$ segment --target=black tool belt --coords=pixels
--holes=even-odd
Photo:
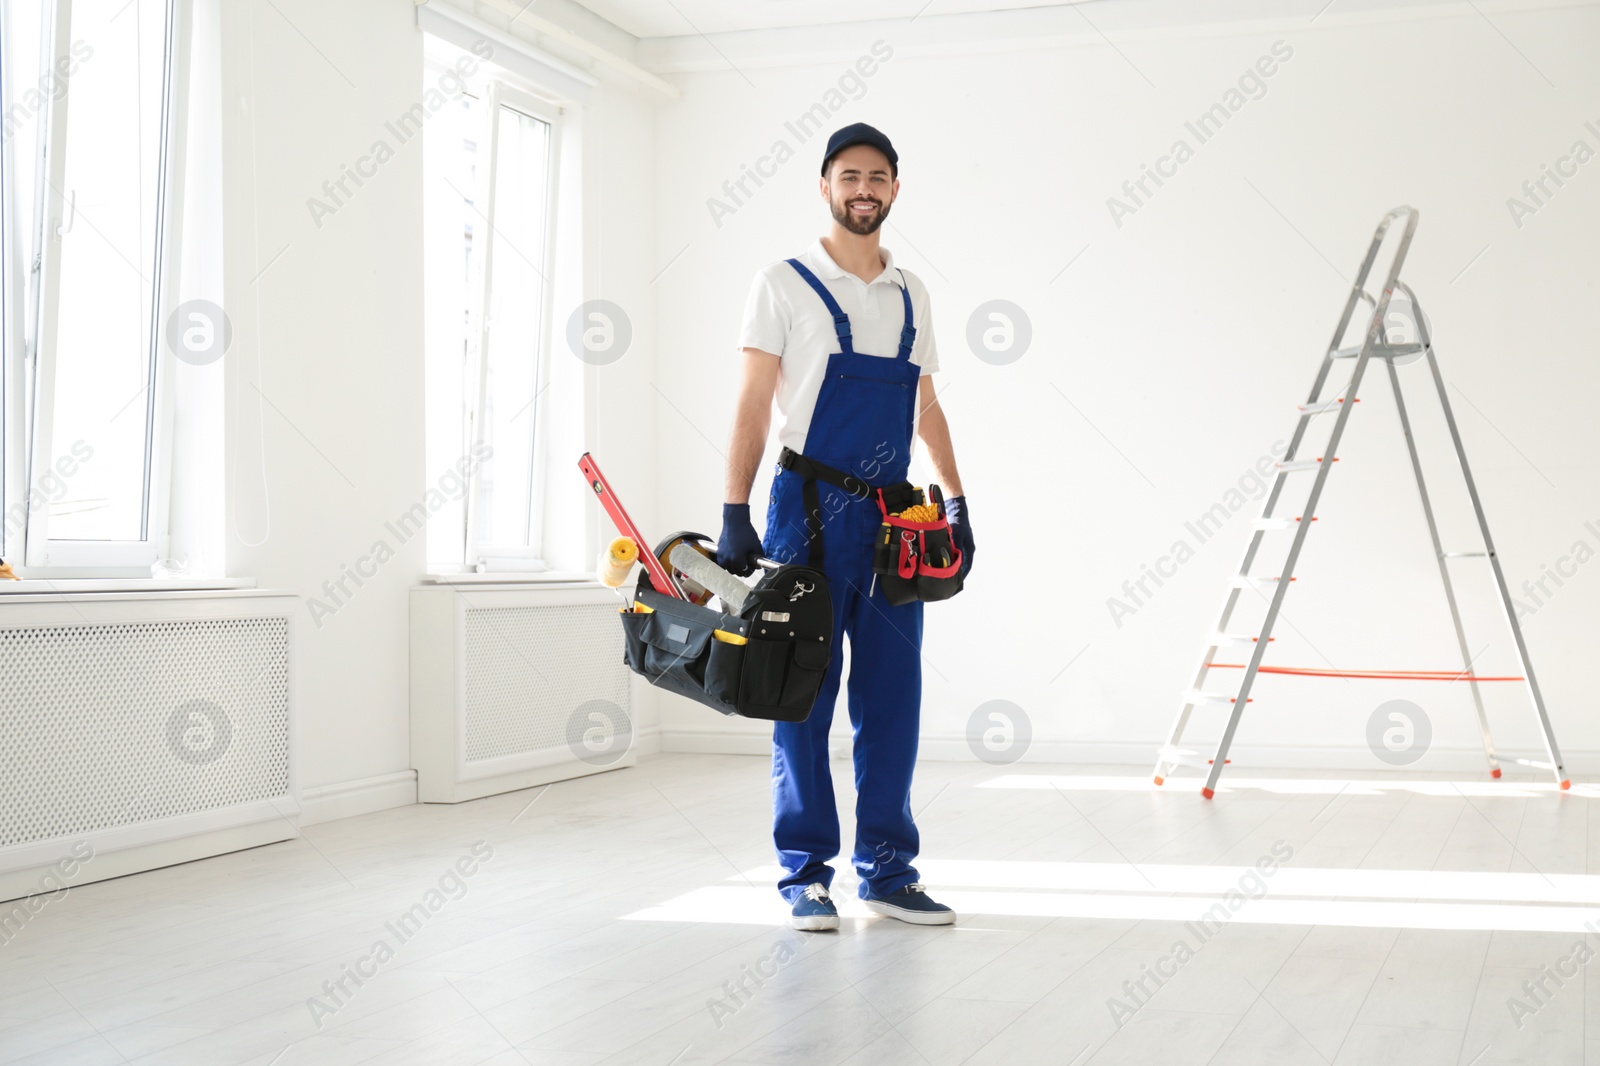
[[[837,487],[853,498],[863,500],[878,498],[881,490],[883,504],[892,513],[919,502],[915,487],[906,481],[878,489],[868,484],[864,479],[809,458],[784,446],[779,455],[779,465],[802,478],[802,498],[806,516],[810,567],[821,569],[824,560],[823,517],[817,481],[821,481]]]

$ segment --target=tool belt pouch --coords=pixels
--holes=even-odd
[[[799,722],[808,718],[831,658],[833,619],[828,584],[822,573],[805,566],[787,565],[765,571],[737,616],[656,592],[642,571],[636,590],[634,608],[622,611],[626,665],[654,685],[678,693],[726,715],[773,721]]]
[[[933,498],[937,517],[930,521],[916,521],[901,517],[898,513],[923,503],[921,492],[912,488],[913,502],[895,506],[907,496],[902,485],[875,490],[883,521],[875,542],[874,571],[889,603],[898,606],[918,600],[930,602],[948,599],[962,590],[964,584],[960,572],[963,561],[953,539],[938,485],[931,485],[929,491]]]

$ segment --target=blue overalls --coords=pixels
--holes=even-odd
[[[920,719],[923,602],[889,606],[872,574],[873,543],[882,519],[875,499],[860,499],[827,482],[816,484],[821,515],[821,543],[810,543],[801,475],[781,468],[773,482],[763,548],[768,558],[804,563],[819,548],[834,611],[833,656],[811,713],[803,723],[775,722],[773,766],[774,840],[785,874],[777,887],[791,904],[811,882],[830,886],[834,870],[826,864],[840,853],[840,830],[829,764],[828,737],[842,673],[842,634],[849,634],[852,665],[848,682],[848,709],[853,730],[857,834],[851,859],[861,879],[860,896],[884,897],[919,879],[910,861],[920,850],[909,801]],[[911,301],[901,272],[904,321],[898,353],[892,358],[859,353],[853,349],[849,318],[820,280],[797,259],[787,261],[822,299],[834,322],[840,350],[830,355],[805,442],[803,456],[854,475],[874,488],[906,481],[920,368],[909,360],[916,334]]]

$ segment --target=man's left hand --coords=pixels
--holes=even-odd
[[[953,541],[963,558],[960,575],[964,580],[971,568],[975,551],[967,502],[964,495],[948,498],[945,502],[946,515],[949,522]]]

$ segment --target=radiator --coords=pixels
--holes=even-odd
[[[57,597],[22,595],[0,596],[0,900],[36,893],[45,868],[75,854],[73,885],[293,837],[298,810],[291,752],[291,595],[230,591]]]
[[[422,802],[457,802],[635,764],[629,674],[624,664],[617,596],[607,589],[466,585],[420,586],[411,596],[411,755],[418,774],[418,796]]]

